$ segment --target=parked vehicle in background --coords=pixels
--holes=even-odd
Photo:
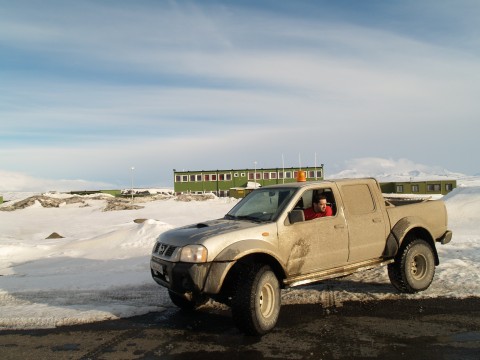
[[[447,227],[447,213],[443,202],[439,200],[396,206],[385,200],[376,179],[367,178],[294,183],[264,187],[254,191],[234,206],[223,218],[190,225],[164,232],[159,236],[153,249],[150,263],[153,280],[167,288],[172,302],[183,309],[193,310],[210,298],[230,306],[235,323],[245,334],[262,335],[274,328],[280,312],[282,288],[301,285],[347,275],[360,270],[387,264],[390,281],[400,292],[413,293],[427,289],[433,280],[435,267],[440,263],[435,243],[445,244],[451,240],[452,234]],[[318,194],[325,195],[333,211],[332,216],[305,221],[304,210],[312,205],[312,198]]]

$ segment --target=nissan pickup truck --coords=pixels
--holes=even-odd
[[[396,206],[385,200],[378,182],[371,178],[280,184],[256,189],[236,204],[224,217],[166,231],[157,238],[151,255],[150,266],[153,279],[159,284],[167,288],[170,298],[175,305],[184,310],[194,310],[210,299],[228,305],[231,309],[234,322],[241,331],[250,335],[263,335],[274,328],[280,313],[282,289],[344,276],[365,269],[386,265],[391,283],[399,292],[414,293],[427,289],[433,280],[435,269],[440,260],[435,245],[449,243],[453,234],[447,227],[447,212],[443,201],[435,200]],[[312,197],[325,195],[333,215],[305,221],[304,210],[312,206]]]

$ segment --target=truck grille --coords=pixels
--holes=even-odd
[[[152,252],[161,256],[167,257],[171,257],[173,253],[177,247],[175,246],[170,245],[162,243],[157,243],[154,248]]]

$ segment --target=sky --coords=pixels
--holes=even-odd
[[[0,190],[32,190],[29,186],[35,179],[37,191],[67,186],[70,190],[129,187],[133,180],[137,187],[173,186],[173,170],[209,170],[222,169],[282,166],[313,166],[315,161],[325,164],[325,175],[341,172],[355,159],[380,158],[395,162],[406,161],[468,175],[480,174],[480,168],[469,154],[479,153],[480,75],[480,3],[474,0],[376,1],[158,1],[148,0],[130,1],[0,0],[0,177],[5,185]]]
[[[50,328],[133,316],[174,307],[165,288],[156,284],[151,277],[149,267],[150,254],[157,236],[168,229],[193,223],[223,217],[238,201],[231,198],[217,198],[205,201],[181,201],[171,198],[142,203],[137,199],[136,204],[144,207],[136,210],[104,211],[107,200],[95,200],[89,196],[82,197],[82,202],[65,204],[70,195],[56,193],[45,196],[65,203],[55,208],[43,208],[38,201],[27,208],[0,212],[0,329]],[[461,182],[457,188],[443,198],[449,215],[448,227],[453,231],[452,241],[445,245],[437,244],[440,262],[431,285],[427,290],[414,295],[398,293],[390,283],[385,267],[360,272],[350,276],[313,285],[282,290],[282,304],[320,304],[324,307],[332,306],[331,299],[339,306],[346,301],[357,301],[432,298],[445,297],[462,298],[480,295],[480,176],[466,183]],[[18,193],[9,201],[0,206],[0,210],[11,206],[29,195]],[[211,302],[206,305],[207,311],[219,309],[220,304]],[[54,231],[63,238],[49,238]]]

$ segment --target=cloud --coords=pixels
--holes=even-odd
[[[4,171],[0,170],[0,179],[2,180],[0,184],[0,192],[35,192],[58,191],[89,190],[112,189],[112,185],[107,183],[82,180],[67,180],[49,179],[37,178],[23,173],[8,171]]]
[[[2,77],[0,92],[2,126],[0,160],[4,169],[19,169],[38,177],[101,179],[108,183],[128,183],[128,167],[139,163],[138,180],[145,184],[171,183],[171,168],[208,168],[249,166],[256,159],[267,167],[278,163],[282,153],[295,162],[299,153],[312,162],[314,152],[326,168],[337,171],[346,159],[354,157],[409,158],[419,162],[440,164],[471,173],[479,172],[472,163],[458,156],[479,149],[475,135],[478,131],[480,64],[471,36],[478,29],[468,15],[454,40],[433,30],[439,23],[425,23],[415,9],[429,12],[429,20],[445,19],[445,8],[418,6],[406,12],[399,4],[393,7],[365,5],[346,9],[322,3],[317,6],[305,3],[292,9],[284,4],[276,8],[226,5],[218,2],[121,3],[114,7],[97,2],[64,3],[58,0],[26,7],[6,6],[0,26],[0,40],[6,50],[1,53]],[[455,9],[455,24],[462,20]],[[44,165],[50,162],[56,164],[54,169]]]

